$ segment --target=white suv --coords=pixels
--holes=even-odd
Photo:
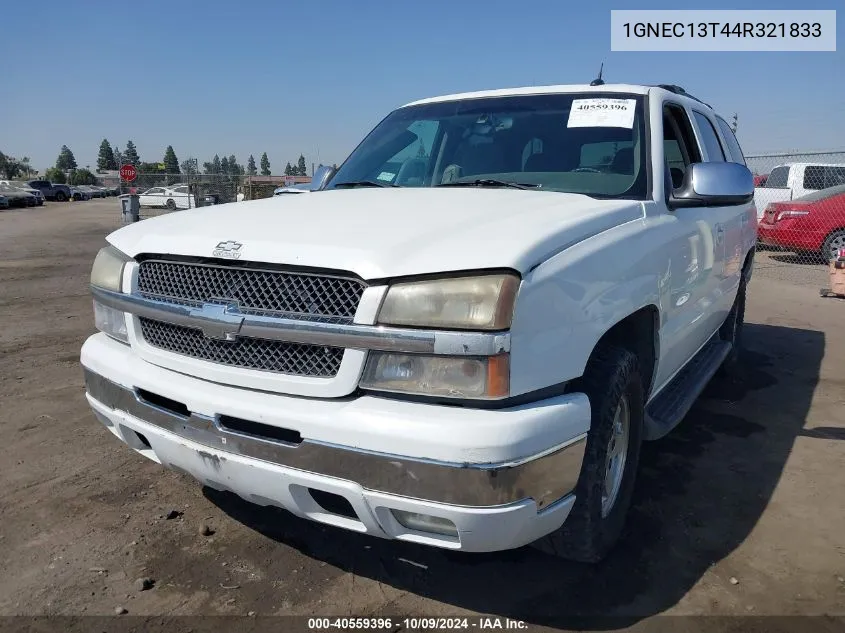
[[[534,542],[562,556],[593,562],[604,557],[620,534],[631,499],[642,441],[663,437],[680,421],[716,370],[735,361],[755,243],[753,180],[730,129],[708,106],[674,86],[581,85],[523,88],[446,96],[411,103],[386,116],[340,167],[320,194],[258,200],[166,215],[112,232],[94,263],[91,279],[97,328],[81,349],[89,402],[100,422],[139,454],[256,503],[284,507],[298,516],[371,535],[475,552],[508,549]]]

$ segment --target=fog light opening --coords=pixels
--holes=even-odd
[[[418,513],[392,509],[391,513],[398,523],[407,529],[419,532],[430,533],[457,538],[458,536],[458,530],[453,522],[444,518]]]

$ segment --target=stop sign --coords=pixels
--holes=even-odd
[[[136,180],[137,173],[136,169],[132,164],[122,165],[119,171],[120,178],[125,181],[130,182]]]

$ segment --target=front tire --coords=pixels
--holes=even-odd
[[[174,211],[176,208],[176,204],[174,200],[169,198],[166,202],[166,208],[170,211]]]
[[[742,338],[746,302],[747,284],[746,272],[743,271],[732,308],[719,331],[719,338],[723,341],[730,342],[732,346],[730,352],[718,372],[725,377],[735,373],[741,362]]]
[[[56,193],[55,200],[58,202],[65,202],[67,199],[66,195],[62,192],[61,191]]]
[[[626,349],[610,345],[603,345],[596,349],[585,370],[582,388],[589,398],[591,406],[591,425],[580,476],[575,491],[576,500],[570,514],[561,528],[536,543],[537,548],[559,557],[580,562],[595,563],[605,558],[620,537],[632,499],[642,440],[644,409],[643,387],[636,356]]]

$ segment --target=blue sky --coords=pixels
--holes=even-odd
[[[307,162],[338,163],[389,110],[418,98],[460,91],[539,84],[589,83],[603,60],[606,82],[678,83],[715,107],[724,117],[739,113],[739,138],[746,152],[788,149],[829,149],[845,147],[845,7],[840,0],[747,0],[743,2],[701,0],[687,9],[838,9],[837,53],[610,53],[610,8],[678,9],[677,1],[620,2],[429,0],[422,3],[324,0],[317,2],[207,0],[200,2],[147,0],[142,2],[40,0],[37,11],[22,2],[6,3],[3,23],[21,27],[4,29],[3,97],[0,101],[0,151],[19,157],[27,155],[38,170],[53,165],[62,143],[71,147],[80,165],[95,165],[98,146],[104,137],[122,148],[132,138],[143,161],[161,160],[166,146],[172,143],[180,161],[191,155],[202,161],[234,153],[242,163],[267,151],[275,174],[304,152]]]

